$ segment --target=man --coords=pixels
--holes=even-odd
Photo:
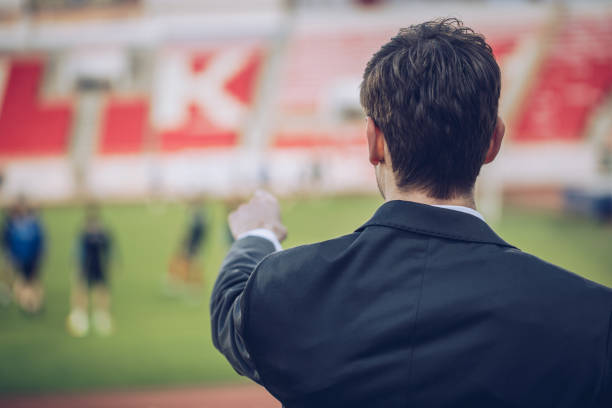
[[[178,251],[172,258],[169,265],[167,283],[171,293],[177,291],[197,297],[200,296],[202,281],[202,271],[198,266],[197,257],[204,243],[208,228],[206,216],[200,202],[193,203],[191,219],[186,233],[182,241]]]
[[[90,325],[88,316],[89,296],[90,290],[92,295],[93,317],[93,326],[98,334],[105,336],[112,334],[113,327],[110,309],[109,276],[108,272],[110,264],[112,248],[112,239],[110,234],[101,222],[98,211],[95,207],[90,207],[87,211],[85,224],[77,240],[78,261],[76,278],[73,287],[71,299],[71,311],[67,319],[67,327],[70,334],[76,337],[82,337],[88,334]]]
[[[2,244],[8,263],[16,275],[13,287],[15,300],[26,313],[35,313],[41,310],[44,299],[44,291],[40,279],[40,266],[44,251],[45,241],[42,225],[36,213],[28,204],[24,197],[20,197],[17,202],[10,210],[5,220],[2,235]]]
[[[264,386],[287,407],[612,407],[612,291],[516,249],[495,234],[476,210],[472,190],[481,166],[496,159],[505,129],[497,114],[501,74],[485,39],[454,19],[423,23],[403,30],[372,57],[365,70],[360,97],[367,116],[366,130],[370,162],[374,165],[378,184],[385,202],[368,222],[351,234],[320,243],[277,252],[285,233],[275,199],[261,192],[230,216],[231,228],[237,240],[224,261],[211,298],[212,340],[237,371]]]

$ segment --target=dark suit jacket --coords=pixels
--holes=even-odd
[[[213,342],[238,372],[260,383],[288,407],[612,407],[612,290],[522,252],[501,239],[481,220],[469,214],[410,202],[394,201],[383,204],[369,222],[353,233],[332,240],[273,253],[273,245],[263,238],[249,237],[236,241],[226,258],[213,291],[211,303]]]

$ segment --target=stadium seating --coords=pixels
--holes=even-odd
[[[272,145],[277,148],[321,148],[353,146],[365,144],[362,127],[341,124],[323,131],[317,129],[317,116],[322,112],[329,114],[328,110],[338,108],[330,105],[330,100],[337,96],[333,94],[334,87],[341,88],[348,77],[352,81],[349,86],[356,96],[359,81],[366,63],[382,44],[395,34],[394,29],[376,29],[369,31],[344,31],[321,34],[297,34],[291,39],[288,47],[287,64],[281,80],[280,105],[283,118],[296,117],[301,121],[310,123],[310,129],[292,130],[281,125],[274,138]],[[516,33],[510,32],[506,34],[502,33],[492,38],[492,47],[497,58],[501,58],[513,50],[517,39]],[[360,106],[351,106],[353,110],[360,110]]]
[[[255,88],[256,80],[264,56],[260,50],[256,50],[251,54],[242,68],[231,78],[224,84],[225,91],[246,106],[250,106],[254,101]]]
[[[282,76],[280,87],[281,91],[280,102],[283,111],[303,111],[316,109],[324,92],[330,88],[338,79],[347,77],[360,78],[364,66],[375,51],[392,36],[393,30],[378,30],[372,31],[359,31],[318,34],[298,34],[290,40],[287,56],[286,68]]]
[[[125,100],[112,98],[107,101],[102,123],[101,135],[99,143],[99,152],[102,154],[135,154],[143,152],[145,142],[145,138],[148,133],[149,110],[148,101],[142,98]]]
[[[220,147],[231,147],[237,144],[239,131],[243,125],[242,121],[254,102],[255,89],[259,72],[263,59],[263,52],[257,47],[247,47],[244,59],[239,62],[241,64],[237,70],[234,66],[228,65],[224,70],[229,73],[227,77],[218,78],[218,65],[210,70],[215,70],[215,82],[213,86],[219,86],[219,93],[215,94],[218,99],[211,100],[209,95],[203,103],[196,99],[210,93],[197,91],[192,96],[195,100],[187,101],[185,119],[181,125],[172,129],[162,129],[159,133],[159,149],[164,152],[171,152],[186,149],[196,149]],[[221,47],[206,52],[194,53],[191,57],[190,78],[186,79],[194,89],[199,89],[201,78],[209,74],[206,70],[220,61],[229,61],[225,57],[234,50],[230,47],[225,50],[227,54],[222,54]],[[223,120],[214,120],[224,115],[223,109],[227,109],[229,104],[229,110],[241,112],[238,116],[234,116],[235,123],[222,125]]]
[[[337,132],[306,131],[282,133],[277,134],[273,147],[282,149],[291,148],[307,149],[314,148],[341,148],[351,146],[362,146],[366,145],[366,137],[357,129],[353,128],[346,131],[344,136],[340,136]]]
[[[196,104],[192,104],[189,108],[189,115],[187,121],[180,128],[163,132],[160,135],[160,143],[159,147],[161,151],[168,152],[177,151],[185,149],[219,147],[230,147],[236,145],[238,135],[236,131],[219,128],[210,121]]]
[[[599,17],[579,18],[574,17],[563,23],[561,30],[550,45],[550,50],[538,74],[534,86],[530,89],[513,139],[519,142],[560,141],[577,141],[583,137],[588,118],[612,88],[612,16],[604,15]]]
[[[508,35],[506,36],[500,36],[491,38],[487,37],[487,41],[491,44],[492,49],[496,59],[499,60],[505,56],[511,53],[516,45],[517,41],[517,35]]]
[[[360,110],[358,105],[352,106],[353,101],[364,66],[375,51],[393,35],[393,30],[376,28],[357,31],[353,30],[328,33],[296,33],[290,40],[287,49],[285,68],[280,79],[279,109],[284,122],[277,128],[271,144],[273,148],[285,149],[290,148],[310,149],[329,148],[339,148],[364,145],[365,140],[361,131],[363,127],[348,123],[326,124],[319,124],[321,112],[325,115],[333,114],[330,110],[341,111],[345,109]],[[296,128],[291,124],[291,120],[309,125]],[[347,106],[338,106],[344,103],[348,100]],[[350,98],[345,97],[348,90]]]
[[[58,102],[52,103],[43,101],[40,95],[44,66],[44,62],[39,59],[16,59],[11,62],[5,87],[4,97],[0,107],[0,156],[12,158],[19,157],[61,155],[67,153],[69,138],[69,132],[72,114],[72,106],[67,102]]]
[[[274,126],[271,147],[286,148],[341,147],[364,144],[360,129],[353,125],[357,122],[354,114],[360,106],[348,106],[347,89],[355,90],[367,60],[395,32],[395,28],[378,27],[356,29],[311,31],[296,30],[288,40],[279,81],[278,111],[282,122]],[[587,17],[571,15],[562,20],[522,105],[512,135],[515,142],[576,141],[582,138],[590,116],[612,89],[612,17],[608,14]],[[151,115],[158,95],[129,99],[110,96],[102,110],[97,151],[101,155],[140,154],[149,149],[165,152],[214,147],[232,147],[238,145],[245,115],[231,116],[235,121],[219,120],[219,111],[225,108],[214,99],[198,100],[199,87],[212,84],[201,80],[220,53],[232,49],[233,45],[226,46],[220,42],[188,57],[189,64],[184,81],[194,92],[177,97],[177,105],[181,105],[179,118],[169,127],[158,127]],[[30,157],[65,154],[68,150],[72,117],[74,109],[69,101],[48,102],[41,94],[45,64],[42,58],[17,58],[9,63],[3,99],[0,103],[0,157]],[[259,71],[265,56],[262,45],[252,46],[248,42],[236,45],[246,53],[237,70],[228,65],[226,77],[216,79],[219,90],[228,103],[236,105],[246,113],[258,101],[254,100]],[[512,53],[520,37],[517,30],[507,30],[503,28],[484,30],[498,60]],[[350,114],[341,118],[347,108]]]

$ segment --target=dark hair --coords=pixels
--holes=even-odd
[[[482,35],[476,33],[457,19],[451,18],[427,22],[401,29],[398,34],[376,52],[366,66],[361,87],[361,103],[367,115],[371,117],[383,133],[390,153],[398,187],[404,189],[421,189],[434,198],[445,199],[471,192],[485,157],[496,122],[500,89],[500,71],[491,49]]]

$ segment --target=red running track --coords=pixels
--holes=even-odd
[[[30,396],[25,395],[5,396],[0,396],[0,407],[25,408],[43,407],[48,408],[105,408],[109,407],[118,408],[172,408],[176,407],[187,408],[278,408],[282,405],[263,388],[256,385],[246,385],[244,386],[229,386],[210,388],[184,388],[165,390],[152,390],[97,392],[66,394],[53,394]]]

